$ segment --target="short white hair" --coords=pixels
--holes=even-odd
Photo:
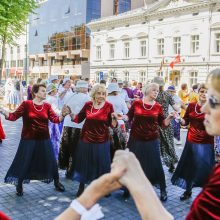
[[[156,83],[147,83],[144,87],[143,92],[145,97],[146,96],[147,96],[149,92],[149,90],[153,88],[153,87],[157,87],[159,91],[159,85]]]
[[[105,85],[101,84],[96,84],[98,85],[95,85],[92,89],[90,93],[91,98],[94,100],[96,93],[101,90],[101,91],[105,92],[105,93],[107,97],[107,93]]]

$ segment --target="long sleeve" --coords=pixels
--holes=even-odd
[[[159,126],[163,128],[166,127],[164,123],[165,118],[164,113],[162,108],[161,106],[158,114],[158,122]]]
[[[220,164],[219,164],[214,167],[214,168],[211,174],[207,183],[201,192],[194,201],[192,205],[189,213],[186,219],[187,220],[194,220],[213,219],[219,220],[220,218],[220,187],[219,189],[220,181]]]
[[[86,114],[87,102],[78,114],[77,114],[75,119],[74,120],[75,123],[82,123],[80,122],[84,121],[85,117],[86,119]]]
[[[185,114],[183,118],[185,121],[185,125],[188,125],[190,122],[190,117],[189,116],[191,105],[188,105],[187,109],[186,110]]]
[[[127,114],[129,121],[130,123],[132,121],[134,117],[135,103],[136,102],[134,102],[129,110]]]
[[[22,102],[22,103],[15,112],[11,113],[9,113],[9,117],[5,119],[11,121],[15,121],[24,115],[25,111],[25,102]]]
[[[50,105],[50,107],[48,111],[48,118],[51,122],[56,123],[60,123],[59,116],[58,117],[54,111]]]

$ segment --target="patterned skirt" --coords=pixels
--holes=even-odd
[[[73,178],[73,180],[75,180],[81,183],[89,183],[94,180],[98,178],[102,175],[106,173],[110,172],[111,159],[110,156],[110,141],[107,141],[103,143],[86,143],[81,140],[80,139],[77,149],[77,155],[76,159],[75,172]]]
[[[57,163],[55,158],[52,144],[50,139],[44,140],[27,140],[21,139],[18,148],[17,152],[13,161],[6,175],[5,179],[5,183],[15,184],[16,185],[19,183],[28,183],[32,180],[38,180],[46,183],[50,183],[55,179],[59,178],[58,172],[58,168]]]
[[[165,176],[164,172],[160,155],[160,143],[158,139],[150,141],[147,141],[133,140],[130,138],[128,142],[128,148],[129,148],[131,152],[133,152],[139,161],[144,172],[147,178],[148,178],[152,185],[154,185],[158,187],[160,187],[161,190],[165,190],[166,186],[165,180]]]
[[[53,146],[54,154],[57,161],[58,159],[59,150],[60,142],[60,136],[59,125],[51,122],[49,120],[49,128],[50,138]]]
[[[59,168],[68,170],[68,172],[72,173],[74,170],[76,154],[76,151],[79,140],[81,129],[77,128],[68,127],[64,126],[63,129],[62,136],[60,144],[60,150],[58,160]]]
[[[177,163],[178,159],[178,157],[175,151],[174,140],[174,133],[173,129],[171,125],[167,126],[169,127],[163,128],[159,128],[160,134],[160,145],[161,155],[163,159],[164,164],[168,167]]]
[[[180,187],[184,189],[189,190],[193,187],[203,187],[214,165],[214,146],[211,144],[201,144],[191,143],[187,140],[182,154],[179,162],[171,180],[172,184]]]

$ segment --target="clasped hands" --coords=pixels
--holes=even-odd
[[[140,184],[146,179],[139,162],[134,155],[134,154],[126,150],[118,150],[115,154],[111,167],[111,172],[102,176],[99,178],[93,181],[86,189],[79,199],[82,203],[90,203],[87,205],[92,205],[96,203],[99,199],[108,194],[124,186],[130,191],[135,187]]]
[[[69,106],[65,105],[64,105],[61,112],[61,115],[64,117],[69,114],[71,114],[71,110]]]

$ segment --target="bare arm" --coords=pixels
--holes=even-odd
[[[151,184],[147,178],[146,178],[138,160],[136,158],[133,153],[128,152],[119,150],[121,151],[117,151],[113,160],[112,169],[114,172],[114,169],[121,169],[126,168],[126,172],[123,175],[119,180],[121,184],[127,187],[133,198],[135,202],[137,208],[143,220],[150,220],[154,219],[159,220],[174,220],[173,216],[165,209],[159,200]]]

